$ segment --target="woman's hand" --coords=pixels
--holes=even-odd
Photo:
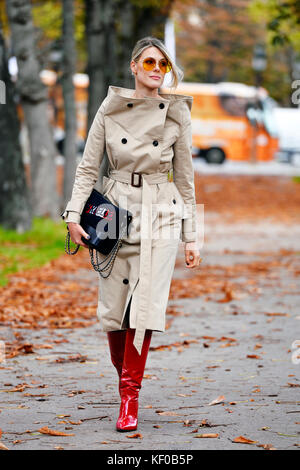
[[[191,268],[193,268],[199,266],[202,260],[202,258],[200,258],[200,252],[197,246],[197,242],[186,242],[185,245],[185,255],[186,267]]]
[[[70,237],[73,243],[78,244],[86,248],[90,247],[84,243],[81,239],[81,235],[82,236],[88,239],[90,237],[89,236],[84,230],[79,223],[69,222],[67,224],[69,229],[70,235]]]

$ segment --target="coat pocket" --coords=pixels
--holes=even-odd
[[[171,182],[172,190],[172,203],[176,205],[179,209],[180,207],[179,211],[181,219],[184,219],[188,217],[186,206],[184,202],[183,198],[180,193],[175,183],[176,182]]]

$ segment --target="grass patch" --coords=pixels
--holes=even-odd
[[[293,176],[292,178],[293,182],[298,183],[300,183],[300,176]]]
[[[8,275],[12,273],[41,266],[64,253],[64,244],[66,232],[66,225],[64,221],[54,222],[50,218],[38,217],[34,217],[31,230],[21,234],[13,230],[7,230],[0,226],[0,286],[6,285],[9,280]]]

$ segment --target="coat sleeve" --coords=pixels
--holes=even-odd
[[[185,101],[182,112],[182,118],[180,135],[174,145],[173,172],[174,181],[183,199],[185,205],[186,217],[182,219],[181,240],[185,242],[197,241],[196,218],[196,205],[194,179],[194,172],[192,158],[192,140],[191,121],[190,106]]]
[[[62,219],[66,222],[71,222],[80,223],[81,216],[85,203],[90,195],[99,175],[99,169],[103,158],[105,146],[105,134],[104,119],[105,99],[100,106],[95,116],[89,131],[82,158],[78,165],[76,170],[74,183],[71,197],[64,211],[61,215]]]

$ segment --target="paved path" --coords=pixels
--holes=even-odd
[[[202,174],[225,174],[232,175],[236,174],[251,175],[257,175],[300,176],[300,164],[297,165],[275,161],[265,162],[255,162],[255,163],[239,161],[232,161],[228,160],[221,164],[207,164],[204,158],[194,157],[193,161],[195,170]]]
[[[300,267],[299,226],[255,225],[221,225],[214,215],[206,214],[203,270],[197,275],[183,267],[183,252],[180,248],[172,286],[167,318],[169,327],[165,334],[154,333],[140,398],[139,429],[140,437],[130,438],[133,433],[118,433],[114,428],[118,414],[117,375],[110,362],[106,337],[98,324],[91,327],[72,330],[19,330],[27,340],[35,344],[65,339],[69,342],[56,343],[54,349],[43,349],[7,360],[0,370],[1,384],[0,427],[3,432],[1,441],[8,449],[128,449],[182,450],[209,449],[262,449],[269,445],[279,449],[299,449],[300,399],[300,361],[296,359],[295,341],[300,339],[300,298],[299,279]],[[68,436],[51,436],[37,431],[44,427],[72,434]],[[96,283],[96,272],[81,270],[76,277],[89,276]],[[12,332],[2,326],[0,333],[8,341],[13,339]],[[176,298],[182,290],[198,294],[193,298]],[[233,443],[239,435],[256,442],[252,444]],[[203,438],[201,434],[217,434],[217,437]],[[83,362],[75,361],[76,357],[81,354]],[[219,397],[220,404],[209,404]],[[154,349],[163,346],[160,351]]]

